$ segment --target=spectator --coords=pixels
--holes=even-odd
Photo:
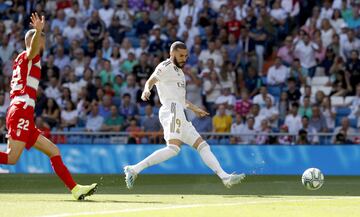
[[[342,19],[341,11],[338,9],[334,9],[333,14],[330,20],[331,26],[333,27],[337,34],[340,34],[341,32],[341,27],[347,24],[345,22],[343,18]]]
[[[348,74],[342,70],[341,70],[335,73],[335,79],[332,83],[332,89],[330,95],[331,96],[346,96],[351,90],[350,79],[349,74]]]
[[[319,105],[321,104],[323,100],[326,96],[323,91],[319,90],[318,90],[315,95],[315,100],[314,104]]]
[[[126,77],[126,83],[120,90],[120,92],[123,96],[126,92],[127,93],[131,96],[131,102],[135,103],[136,101],[137,91],[138,93],[139,88],[136,83],[136,79],[134,75],[130,74]]]
[[[141,54],[139,63],[133,67],[133,69],[132,74],[136,76],[136,81],[139,82],[140,82],[141,79],[145,79],[149,78],[153,71],[153,67],[148,63],[148,54],[144,52],[144,53]]]
[[[289,103],[288,96],[287,92],[282,92],[280,96],[280,99],[278,105],[279,117],[279,121],[280,123],[284,123],[285,119],[289,109]]]
[[[128,59],[129,53],[135,53],[135,51],[129,39],[130,38],[124,38],[124,39],[121,44],[120,53],[120,55],[122,58],[124,60]]]
[[[86,23],[85,28],[85,35],[87,39],[91,41],[99,48],[105,35],[106,27],[106,26],[104,22],[99,16],[99,12],[97,11],[93,11],[90,20]]]
[[[312,108],[312,117],[311,117],[309,122],[309,126],[314,128],[317,132],[324,133],[328,132],[328,129],[327,122],[323,114],[321,114],[321,111],[319,106],[317,105],[313,105]]]
[[[141,56],[143,53],[147,54],[149,49],[148,42],[147,38],[143,37],[141,37],[140,40],[140,45],[139,47],[135,49],[135,52],[136,58],[141,58]],[[173,40],[176,41],[178,40]]]
[[[2,42],[0,48],[0,62],[6,63],[7,61],[11,60],[11,57],[14,51],[15,51],[14,46],[14,45],[9,43],[9,37],[5,36],[3,37],[2,38]]]
[[[52,128],[56,127],[58,124],[59,123],[60,111],[59,107],[55,100],[52,98],[48,98],[47,102],[43,110],[42,115],[41,115],[45,122]]]
[[[159,138],[159,134],[156,134],[156,133],[161,131],[162,128],[158,117],[154,116],[153,111],[153,109],[151,105],[147,105],[145,108],[145,117],[142,118],[142,120],[141,127],[143,132],[147,133],[146,135],[148,139],[148,140],[145,141],[148,143],[158,143],[160,142]]]
[[[335,143],[339,140],[338,139],[339,134],[342,134],[342,137],[345,139],[342,141],[347,141],[351,143],[352,143],[353,138],[356,132],[355,129],[350,126],[350,123],[348,118],[347,117],[343,117],[341,121],[341,126],[335,128],[334,133],[332,138],[332,142]]]
[[[242,53],[239,53],[240,57],[240,58],[237,63],[238,64],[239,64],[242,66],[248,66],[255,67],[256,65],[257,59],[255,49],[255,40],[249,36],[249,31],[246,27],[242,27],[241,30],[240,38],[238,43],[241,48]],[[250,71],[250,67],[248,70]]]
[[[299,130],[298,137],[298,139],[296,140],[296,144],[303,145],[311,144],[310,143],[310,141],[308,139],[308,132],[306,130],[303,129]]]
[[[77,102],[78,96],[79,91],[80,93],[81,86],[78,85],[77,79],[74,72],[71,72],[69,76],[69,80],[66,84],[65,82],[62,87],[68,88],[71,95],[70,97],[72,102]]]
[[[76,109],[75,105],[72,101],[68,100],[67,99],[65,108],[61,110],[61,127],[64,128],[69,128],[74,127],[77,125],[78,117],[78,112]]]
[[[218,108],[218,114],[216,114],[213,118],[212,122],[213,126],[213,131],[216,133],[229,133],[231,128],[232,121],[232,117],[231,116],[226,114],[226,109],[224,105],[220,105]]]
[[[260,129],[262,120],[266,119],[266,117],[264,115],[260,114],[260,108],[259,104],[254,103],[251,108],[250,112],[248,116],[249,116],[253,117],[255,122],[254,124],[254,128],[257,130],[259,130]]]
[[[117,44],[116,44],[112,47],[111,52],[110,58],[109,60],[111,64],[111,67],[115,75],[121,73],[120,68],[120,67],[122,60],[120,53],[120,46]]]
[[[111,113],[112,97],[109,95],[104,95],[102,99],[102,101],[101,103],[98,107],[99,112],[98,112],[100,116],[104,118],[105,121],[109,116],[110,118]]]
[[[284,145],[288,145],[292,143],[292,136],[288,135],[280,135],[278,139],[279,144]],[[288,126],[284,125],[283,124],[280,128],[280,133],[287,134],[289,133],[288,128]]]
[[[329,131],[333,131],[335,128],[335,127],[336,109],[332,106],[331,102],[331,98],[329,97],[325,97],[321,105],[321,112],[324,117],[326,121],[326,126],[328,127]]]
[[[288,35],[288,24],[287,20],[288,18],[288,14],[281,6],[281,0],[275,0],[275,1],[272,6],[272,8],[270,12],[271,19],[271,23],[276,27],[276,37],[280,39],[281,40],[283,40],[287,33]]]
[[[260,130],[257,131],[258,134],[256,135],[255,139],[255,143],[258,144],[268,144],[270,141],[269,135],[266,134],[269,134],[271,131],[271,127],[269,125],[269,121],[267,119],[263,119],[265,120],[262,120]]]
[[[234,35],[236,40],[237,39],[238,39],[240,35],[240,30],[242,26],[241,22],[236,18],[236,12],[234,10],[230,10],[229,14],[229,18],[230,18],[226,23],[227,33],[230,35]]]
[[[161,23],[162,19],[164,15],[162,6],[160,5],[159,0],[154,0],[151,5],[150,20],[154,23]]]
[[[360,84],[358,84],[356,88],[356,95],[352,101],[352,103],[347,106],[350,106],[351,112],[348,118],[353,119],[357,119],[358,124],[357,122],[358,127],[360,127],[360,95]]]
[[[263,25],[263,21],[261,19],[257,19],[256,23],[256,27],[255,29],[254,27],[249,35],[255,42],[255,50],[257,57],[257,61],[258,71],[262,76],[263,70],[263,65],[265,52],[265,48],[267,40],[267,33]]]
[[[299,89],[296,86],[296,82],[294,78],[291,77],[287,79],[287,83],[288,89],[286,93],[287,93],[288,99],[291,102],[299,102],[300,96],[301,98],[301,93]]]
[[[260,77],[255,70],[255,68],[251,67],[249,67],[248,70],[248,75],[246,76],[245,77],[244,81],[246,89],[250,92],[249,93],[250,97],[252,97],[256,95],[259,91],[260,89],[260,92],[263,86],[264,86]]]
[[[192,21],[194,25],[197,23],[197,19],[198,11],[199,11],[195,4],[194,5],[194,0],[187,0],[185,4],[181,7],[178,19],[178,22],[181,26],[183,24],[188,16],[190,16],[192,17]]]
[[[57,28],[62,32],[63,32],[64,28],[65,30],[66,24],[66,15],[64,11],[65,10],[58,10],[56,13],[56,17],[51,23],[51,31],[54,31],[56,27]]]
[[[288,126],[289,132],[289,133],[293,135],[297,135],[302,125],[301,121],[301,117],[298,113],[299,108],[299,104],[296,102],[295,102],[291,104],[290,113],[286,116],[285,121],[285,125]]]
[[[234,70],[233,64],[229,61],[225,61],[222,66],[219,74],[219,78],[220,84],[222,87],[223,88],[230,88],[231,93],[234,93],[235,91],[236,76]]]
[[[265,100],[265,107],[261,108],[260,113],[263,117],[264,116],[267,121],[269,121],[265,124],[270,127],[276,128],[278,124],[279,114],[279,112],[275,105],[273,105],[273,102],[272,102],[270,97],[267,97]]]
[[[71,8],[67,8],[64,10],[67,17],[71,19],[72,17],[76,19],[76,23],[80,24],[82,26],[85,21],[86,21],[86,17],[80,9],[79,4],[77,1],[74,1],[72,4]]]
[[[249,95],[246,89],[241,92],[241,99],[236,100],[235,105],[235,113],[241,115],[244,119],[248,114],[252,106],[252,102],[249,98]]]
[[[91,111],[90,113],[87,117],[85,125],[85,130],[88,131],[92,132],[96,132],[100,130],[102,125],[103,125],[104,119],[103,117],[99,115],[99,107],[97,102],[93,102],[91,105]]]
[[[71,90],[67,87],[62,87],[61,90],[61,97],[56,99],[57,104],[58,104],[61,109],[66,108],[66,102],[69,101],[67,100],[72,101],[71,92]]]
[[[149,12],[147,11],[143,11],[142,14],[141,18],[142,18],[140,22],[136,25],[136,33],[137,37],[145,36],[149,34],[150,30],[153,28],[154,24],[150,19],[149,16]]]
[[[100,76],[102,85],[105,85],[103,84],[108,83],[113,84],[115,80],[115,74],[112,69],[111,62],[107,59],[103,59],[103,69],[104,70],[100,71],[99,76]]]
[[[302,125],[302,129],[299,131],[299,135],[301,135],[301,131],[303,131],[303,130],[307,132],[307,138],[308,144],[318,144],[319,142],[319,137],[317,135],[318,131],[312,126],[309,123],[309,118],[307,116],[303,116],[301,120]],[[300,139],[302,140],[301,137]]]
[[[198,105],[198,106],[203,105],[203,99],[201,93],[202,82],[200,78],[198,76],[196,71],[194,71],[194,69],[187,65],[185,65],[183,69],[184,75],[185,73],[186,85],[186,99],[193,103],[193,104]],[[195,114],[191,113],[193,117],[193,115]],[[192,118],[190,117],[189,119],[191,120]]]
[[[213,131],[212,124],[212,118],[209,116],[200,117],[196,116],[192,121],[193,126],[201,133],[202,132],[211,132]],[[203,106],[200,106],[201,109],[205,110],[207,109]]]
[[[7,109],[8,108],[9,104],[5,103],[5,96],[4,92],[0,92],[0,118],[4,118],[6,117]]]
[[[128,1],[121,1],[121,3],[119,2],[115,11],[115,15],[114,15],[120,22],[120,24],[130,30],[132,28],[133,24],[134,16],[135,14],[133,8],[129,8]]]
[[[126,74],[128,74],[132,73],[134,66],[136,66],[138,63],[137,59],[135,58],[135,54],[133,52],[129,52],[128,54],[128,58],[121,64],[121,71]]]
[[[215,112],[215,102],[217,98],[221,95],[221,86],[216,72],[211,72],[210,75],[210,79],[206,79],[203,84],[203,89],[205,93],[206,97],[206,106],[212,116]]]
[[[294,45],[294,55],[298,58],[299,58],[302,68],[307,71],[309,76],[312,77],[315,75],[316,64],[315,57],[315,52],[319,51],[319,47],[320,46],[315,43],[310,41],[310,37],[307,33],[303,36],[303,40],[297,40]]]
[[[273,103],[274,101],[274,97],[270,94],[268,93],[267,88],[264,84],[260,89],[260,93],[253,98],[253,102],[254,104],[258,104],[261,108],[265,107],[265,100],[268,96],[270,98]]]
[[[310,99],[309,97],[304,97],[303,104],[304,105],[301,105],[298,112],[301,117],[303,116],[307,116],[309,118],[313,117],[312,116],[312,111]]]
[[[292,48],[292,38],[291,36],[287,36],[285,39],[284,44],[282,47],[280,47],[277,53],[277,57],[279,57],[284,65],[287,66],[291,66],[293,62],[294,58],[293,59]]]
[[[243,144],[255,144],[256,131],[254,126],[255,124],[255,119],[251,116],[250,115],[247,119],[246,123],[242,129],[241,132],[240,143]]]
[[[291,77],[295,79],[296,83],[296,86],[306,85],[307,83],[308,72],[301,66],[300,61],[298,58],[295,58],[292,65],[291,66],[289,71],[289,75],[290,79]]]
[[[131,101],[131,95],[128,93],[124,93],[126,94],[123,94],[121,105],[119,111],[119,112],[123,117],[127,117],[128,121],[129,120],[137,115],[138,113],[136,105],[132,102]]]
[[[347,61],[346,65],[346,69],[345,76],[346,77],[350,80],[350,85],[351,90],[350,94],[353,95],[355,95],[357,86],[360,82],[360,67],[359,50],[352,50],[351,53],[351,58]]]
[[[139,133],[141,132],[141,128],[139,127],[136,119],[135,118],[131,118],[129,122],[130,122],[129,126],[126,128],[126,132],[128,132],[130,134],[128,140],[128,144],[136,144],[140,143],[140,137]]]
[[[111,105],[110,109],[111,113],[105,120],[101,128],[102,131],[118,132],[123,129],[124,123],[124,119],[121,115],[120,117],[117,107],[115,105]]]
[[[240,62],[241,55],[242,49],[241,45],[238,43],[237,42],[237,38],[235,38],[234,34],[229,34],[228,38],[229,44],[225,46],[227,53],[232,64],[234,64],[234,65]]]
[[[121,25],[120,21],[118,17],[114,16],[111,21],[110,25],[108,28],[109,35],[112,39],[114,42],[118,42],[119,43],[124,39],[126,31],[128,30],[126,26]]]
[[[215,101],[215,105],[217,109],[220,105],[224,105],[226,109],[226,113],[227,115],[231,115],[233,111],[233,107],[235,103],[236,99],[235,96],[232,95],[230,91],[230,88],[223,88],[222,91],[222,95],[220,95]]]
[[[236,142],[240,142],[240,134],[242,134],[242,131],[245,126],[244,126],[243,122],[243,118],[240,114],[236,114],[236,118],[234,123],[232,123],[231,127],[231,131],[230,131],[234,138]]]
[[[110,4],[110,0],[104,0],[102,1],[103,7],[99,9],[99,15],[100,17],[104,22],[106,26],[107,27],[111,26],[110,25],[111,20],[114,15],[115,11],[111,6]]]
[[[41,116],[37,116],[39,117],[36,117],[35,122],[36,127],[42,132],[40,133],[46,137],[46,138],[51,139],[51,129],[50,127],[44,120]]]
[[[304,93],[301,95],[300,99],[300,103],[302,106],[304,102],[304,98],[307,97],[310,99],[310,103],[312,104],[316,104],[317,102],[317,100],[316,100],[314,95],[312,93],[312,87],[310,85],[306,85],[304,89]],[[319,101],[323,99],[321,99],[320,98],[318,102],[321,102]]]
[[[63,31],[63,36],[70,42],[74,40],[78,40],[80,41],[84,38],[83,29],[78,26],[77,25],[77,21],[75,17],[70,17],[68,21],[68,26],[65,27]]]
[[[55,77],[51,77],[50,80],[49,86],[45,89],[45,93],[46,97],[55,99],[59,99],[61,95],[60,93],[58,79]]]
[[[208,43],[208,49],[204,50],[202,50],[199,57],[199,61],[203,64],[209,60],[207,59],[213,59],[216,66],[219,67],[223,64],[223,59],[220,52],[217,49],[216,51],[215,42],[214,40],[210,40]]]
[[[350,29],[347,33],[343,40],[343,41],[339,42],[341,43],[341,56],[346,60],[350,59],[351,57],[351,51],[356,50],[360,50],[360,39],[357,38],[356,35],[355,31],[352,29]]]
[[[65,55],[64,51],[64,47],[60,45],[58,45],[56,49],[55,59],[54,61],[54,65],[58,67],[60,69],[60,73],[66,66],[70,65],[70,59],[68,55]]]
[[[289,75],[289,70],[287,66],[282,65],[281,59],[280,57],[276,57],[275,61],[275,65],[270,67],[267,73],[267,84],[269,85],[278,86],[282,87],[285,83]]]

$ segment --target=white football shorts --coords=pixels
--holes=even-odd
[[[159,118],[164,130],[164,138],[167,142],[172,139],[177,139],[188,145],[193,146],[196,141],[200,136],[200,135],[192,124],[192,123],[188,121],[185,114],[184,107],[180,103],[172,102],[165,105],[162,105],[159,111]]]

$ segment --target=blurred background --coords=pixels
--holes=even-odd
[[[188,118],[214,148],[226,168],[252,173],[277,174],[296,174],[308,166],[319,164],[330,174],[360,174],[350,166],[360,162],[359,135],[360,118],[360,0],[146,0],[86,0],[12,1],[0,0],[0,143],[6,143],[5,115],[9,102],[9,92],[13,61],[24,48],[24,35],[29,27],[29,15],[35,11],[46,16],[47,23],[45,29],[47,46],[42,55],[42,79],[39,87],[36,108],[36,124],[48,138],[59,144],[71,171],[83,173],[119,173],[122,165],[136,162],[164,143],[161,126],[157,115],[161,105],[154,89],[150,102],[141,101],[140,96],[146,80],[160,62],[169,57],[169,46],[175,41],[180,40],[186,43],[189,51],[189,59],[183,70],[186,76],[187,99],[209,111],[211,115],[204,118],[197,118],[189,111]],[[196,171],[192,165],[200,159],[187,147],[182,155],[147,172],[209,173],[203,164]],[[50,172],[50,166],[43,156],[34,152],[23,156],[21,161],[16,167],[3,167],[12,172]],[[90,162],[97,162],[94,167]]]

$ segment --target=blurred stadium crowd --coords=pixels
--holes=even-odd
[[[0,129],[5,130],[4,116],[9,102],[9,85],[12,74],[12,61],[24,48],[24,34],[29,27],[29,14],[35,11],[46,16],[47,22],[45,30],[48,45],[42,55],[42,76],[36,108],[36,123],[47,135],[52,131],[97,131],[128,132],[132,135],[131,142],[160,142],[150,137],[140,136],[139,132],[162,132],[157,115],[160,105],[155,90],[149,103],[141,101],[140,96],[146,80],[158,64],[169,56],[168,51],[171,43],[177,40],[185,41],[190,53],[188,63],[183,69],[187,80],[187,99],[207,109],[213,115],[199,119],[189,112],[188,117],[200,132],[244,134],[228,137],[230,144],[249,143],[311,144],[322,143],[317,133],[333,133],[332,143],[359,143],[359,139],[352,135],[359,133],[360,117],[360,62],[359,58],[360,44],[360,1],[356,0],[176,0],[50,0],[46,1],[26,0],[0,1]],[[268,136],[270,132],[288,133],[296,136]]]

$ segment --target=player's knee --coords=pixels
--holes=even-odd
[[[210,149],[210,147],[206,141],[204,141],[200,143],[197,147],[197,151],[200,152],[203,150],[208,149]]]
[[[20,157],[20,155],[12,152],[11,151],[8,155],[8,160],[7,164],[12,165],[16,164],[18,160]]]
[[[58,147],[56,146],[54,146],[53,150],[51,152],[51,157],[53,157],[59,155],[60,155],[60,151]]]
[[[167,147],[171,150],[173,151],[174,155],[174,156],[179,154],[179,153],[181,149],[180,147],[176,145],[168,144]]]

